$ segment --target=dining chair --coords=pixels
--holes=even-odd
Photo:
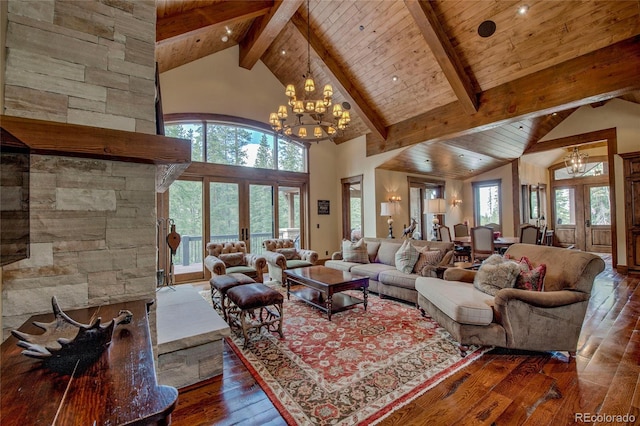
[[[469,236],[469,229],[467,225],[463,223],[459,223],[454,225],[454,236],[457,237],[462,237]]]
[[[472,247],[471,255],[473,263],[478,263],[495,253],[495,248],[493,235],[494,229],[487,226],[480,226],[471,228],[471,249]]]
[[[539,237],[539,244],[544,245],[551,245],[553,244],[549,244],[547,238],[547,225],[543,225],[545,226],[542,226]]]
[[[539,228],[533,225],[527,224],[520,228],[520,243],[533,244],[540,244],[539,232]]]
[[[451,235],[449,227],[443,225],[438,227],[438,239],[439,241],[448,242],[452,242]]]

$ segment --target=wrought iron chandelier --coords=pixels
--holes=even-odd
[[[307,67],[304,84],[304,91],[300,97],[297,96],[294,84],[286,84],[285,93],[289,99],[287,105],[280,105],[276,112],[270,113],[269,123],[274,131],[300,141],[316,141],[331,140],[347,128],[351,120],[349,103],[333,104],[333,88],[329,83],[323,87],[321,95],[314,94],[316,87],[310,68],[310,15],[309,0],[307,0],[308,17],[307,22],[307,52],[308,56]],[[290,122],[286,120],[291,117],[296,119]]]
[[[588,154],[579,152],[578,147],[574,147],[572,152],[564,158],[564,161],[567,173],[570,175],[583,174],[586,172],[586,167],[588,158]]]

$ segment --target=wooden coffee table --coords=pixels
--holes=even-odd
[[[312,305],[326,312],[329,320],[331,320],[332,313],[342,311],[354,305],[363,303],[365,312],[367,307],[369,279],[365,276],[360,276],[319,265],[288,270],[284,271],[287,290],[287,300],[292,294]],[[361,288],[363,292],[363,299],[353,297],[342,292]],[[291,290],[291,284],[301,284],[303,288]]]

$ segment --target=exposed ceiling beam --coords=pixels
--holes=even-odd
[[[352,106],[360,118],[372,132],[370,135],[377,139],[386,139],[387,131],[382,119],[369,105],[354,85],[352,80],[343,71],[337,62],[324,46],[318,37],[312,32],[310,32],[308,41],[311,46],[325,65],[337,88]],[[307,38],[307,21],[298,12],[292,16],[291,21],[306,40]]]
[[[404,0],[405,5],[409,11],[418,27],[422,35],[440,66],[459,101],[467,114],[472,114],[478,111],[478,100],[470,77],[466,74],[463,66],[450,41],[448,36],[438,21],[437,16],[429,1],[421,0]]]
[[[523,154],[528,154],[547,151],[555,149],[568,147],[606,140],[611,138],[612,132],[615,136],[615,129],[606,129],[557,139],[541,142],[539,142],[526,150]]]
[[[303,2],[305,0],[279,0],[274,2],[273,6],[268,14],[255,20],[248,32],[240,43],[239,64],[241,67],[251,70],[291,18]]]
[[[640,89],[640,35],[631,38],[556,65],[486,91],[481,94],[479,111],[475,114],[466,115],[459,103],[452,103],[388,127],[388,140],[381,142],[367,134],[367,155],[369,156],[427,141],[442,140],[491,128],[521,119],[535,117],[557,111],[580,106],[622,95],[630,91]]]
[[[267,14],[273,5],[273,1],[225,1],[208,6],[185,11],[180,14],[159,18],[156,23],[156,43],[165,43],[173,39],[191,36],[200,31],[205,31],[209,29],[213,26],[219,26],[230,25],[242,21],[255,18]]]

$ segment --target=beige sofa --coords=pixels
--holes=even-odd
[[[436,269],[440,266],[450,265],[453,260],[453,252],[454,244],[449,242],[410,240],[415,247],[427,247],[431,250],[440,250],[445,254],[439,264],[429,267],[424,271],[407,274],[396,269],[394,256],[404,241],[403,239],[386,239],[365,237],[369,259],[369,263],[344,262],[341,251],[332,254],[332,259],[325,262],[325,266],[331,268],[369,277],[369,291],[377,293],[381,296],[387,296],[403,300],[412,303],[417,303],[417,293],[415,287],[416,279],[422,274],[432,276],[436,276]]]
[[[432,278],[417,278],[416,285],[419,307],[445,328],[460,343],[462,352],[466,351],[466,345],[488,345],[506,348],[540,351],[567,351],[574,356],[587,308],[594,279],[605,267],[604,261],[599,256],[589,253],[561,248],[527,244],[513,244],[505,253],[516,260],[526,256],[535,267],[541,264],[547,265],[543,291],[534,291],[512,288],[501,288],[493,297],[477,289],[472,285],[477,272],[455,268],[448,269],[444,274],[444,279]]]

